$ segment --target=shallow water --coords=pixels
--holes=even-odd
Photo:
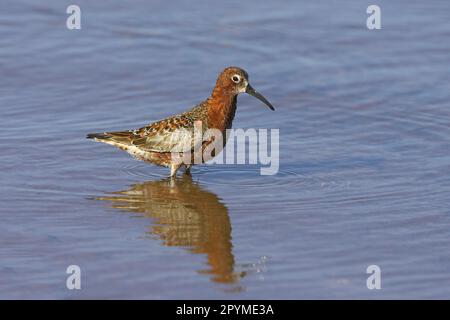
[[[81,0],[82,30],[69,32],[65,26],[67,1],[3,1],[0,13],[0,148],[0,215],[0,298],[229,298],[450,298],[450,213],[448,201],[450,190],[450,105],[449,101],[450,5],[447,1],[378,1],[382,11],[382,30],[370,31],[365,28],[367,1],[292,1],[281,4],[229,1],[210,5],[209,1],[186,3],[134,1],[132,6],[121,1],[97,2]],[[240,96],[234,128],[280,128],[280,172],[274,176],[259,176],[259,166],[225,165],[194,167],[192,178],[182,176],[175,182],[166,181],[167,170],[137,162],[119,150],[84,139],[87,132],[135,128],[184,110],[207,97],[219,71],[229,65],[238,65],[248,70],[252,84],[274,104],[277,112],[271,112],[250,96]],[[78,264],[82,271],[82,290],[66,290],[66,266]],[[381,266],[382,290],[366,289],[366,267],[373,264]]]

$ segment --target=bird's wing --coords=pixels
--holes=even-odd
[[[191,150],[195,147],[194,142],[194,123],[191,119],[187,119],[182,117],[174,117],[165,119],[136,130],[117,132],[109,132],[105,133],[105,138],[100,140],[111,140],[117,143],[129,146],[134,146],[144,151],[159,152],[186,152]]]

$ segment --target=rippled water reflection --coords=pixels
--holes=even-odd
[[[252,3],[233,0],[212,5],[206,2],[170,4],[137,0],[131,5],[118,1],[103,2],[77,1],[82,9],[82,31],[68,31],[65,26],[67,2],[52,0],[42,2],[6,0],[0,15],[0,114],[3,126],[0,135],[0,215],[0,298],[446,298],[450,297],[449,215],[450,121],[448,57],[450,28],[447,1],[382,1],[382,31],[367,31],[365,21],[368,1],[299,1]],[[233,165],[199,166],[193,169],[192,178],[180,176],[176,182],[165,181],[167,170],[137,162],[122,152],[84,139],[86,132],[135,128],[184,110],[207,97],[218,72],[227,65],[239,65],[249,72],[252,84],[274,104],[276,112],[265,110],[255,98],[240,95],[234,128],[280,128],[280,172],[274,176],[260,176],[258,166]],[[81,265],[83,289],[76,292],[65,290],[66,269],[69,264]],[[382,267],[382,291],[369,291],[366,287],[366,267],[372,263]]]
[[[192,253],[206,254],[210,269],[202,272],[213,274],[212,280],[217,282],[234,283],[243,274],[234,274],[234,257],[232,253],[231,234],[231,226],[227,207],[221,203],[216,195],[203,189],[197,184],[193,183],[191,177],[184,175],[182,179],[166,179],[133,185],[129,190],[114,192],[112,196],[94,198],[98,200],[110,201],[113,208],[134,213],[141,213],[152,219],[152,225],[147,233],[161,239],[164,245],[170,246],[187,247]]]

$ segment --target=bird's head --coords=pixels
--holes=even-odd
[[[244,70],[238,67],[228,67],[219,74],[217,79],[215,87],[213,93],[216,92],[221,94],[234,95],[234,96],[244,92],[251,95],[255,97],[261,101],[265,104],[272,110],[274,110],[274,108],[270,102],[262,95],[258,92],[249,84],[249,80],[248,73]]]

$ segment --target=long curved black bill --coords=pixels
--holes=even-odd
[[[275,110],[271,103],[262,95],[258,92],[252,87],[251,87],[249,83],[246,88],[246,93],[251,95],[255,97],[261,101],[268,106],[271,110]]]

